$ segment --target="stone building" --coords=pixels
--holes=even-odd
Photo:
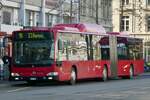
[[[144,57],[145,61],[150,61],[150,0],[113,0],[113,31],[126,31],[128,32],[135,37],[143,38],[144,44]]]
[[[96,23],[100,24],[104,26],[107,32],[112,31],[112,0],[80,0],[80,22],[83,22]]]
[[[64,16],[63,10],[64,10],[63,5],[65,5],[64,7],[65,7],[69,6],[68,2],[67,2],[63,0],[0,0],[0,7],[1,5],[0,13],[1,17],[0,26],[0,30],[5,32],[10,33],[15,30],[18,29],[22,28],[24,26],[51,26],[57,23],[69,22],[68,21],[70,19],[66,19],[69,18]],[[68,14],[67,16],[69,16]]]
[[[101,24],[105,27],[107,31],[111,31],[112,29],[112,0],[0,0],[0,3],[2,7],[0,11],[1,18],[0,25],[0,30],[6,32],[11,32],[14,30],[22,28],[24,26],[51,26],[57,23],[79,23],[77,22],[96,23]],[[99,18],[96,18],[96,13],[98,17]],[[96,4],[98,4],[97,8],[96,5]],[[97,23],[96,20],[97,19],[98,19]]]

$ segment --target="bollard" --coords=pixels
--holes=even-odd
[[[3,80],[8,80],[9,78],[9,71],[8,64],[4,64],[3,71]]]

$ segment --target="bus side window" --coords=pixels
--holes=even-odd
[[[57,45],[57,59],[58,61],[62,61],[67,60],[67,42],[64,37],[64,34],[60,34],[62,35],[58,38]]]
[[[101,58],[101,53],[99,52],[101,52],[99,43],[98,41],[95,45],[94,52],[94,60],[100,60]]]
[[[93,44],[93,55],[94,59],[92,60],[100,60],[101,58],[101,54],[100,43],[99,43],[101,36],[93,36],[93,42],[92,40]]]

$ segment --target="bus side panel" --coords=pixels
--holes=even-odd
[[[59,80],[62,81],[66,81],[70,80],[72,66],[73,67],[77,68],[76,69],[77,79],[91,78],[90,77],[92,76],[91,71],[92,69],[90,67],[92,64],[92,62],[88,61],[63,61],[62,64],[59,69],[60,70],[59,74],[60,74],[59,76]]]
[[[129,75],[129,70],[130,66],[132,63],[132,61],[128,60],[118,60],[118,76],[125,76]]]
[[[90,61],[80,62],[80,66],[78,63],[78,79],[91,78],[98,78],[102,77],[102,74],[104,66],[106,65],[106,66],[108,70],[108,76],[110,76],[111,75],[110,70],[110,62],[108,60],[98,61],[100,60],[96,61],[91,61],[93,60]]]
[[[91,70],[90,68],[91,64],[88,63],[91,61],[81,61],[76,64],[77,66],[78,71],[77,69],[78,74],[77,72],[78,76],[78,79],[88,78],[89,76],[89,74]]]
[[[100,60],[102,61],[97,61],[95,62],[95,66],[94,77],[100,77],[101,79],[102,75],[102,74],[104,67],[107,67],[108,75],[109,78],[111,75],[110,65],[110,61],[106,60]]]
[[[93,71],[93,73],[92,73],[94,78],[97,77],[102,77],[102,70],[103,66],[101,61],[96,61],[92,62],[94,63],[92,67]]]
[[[65,81],[70,80],[71,66],[71,62],[67,61],[62,61],[62,65],[61,66],[57,66],[56,70],[59,72],[59,81]]]
[[[102,63],[98,62],[100,61],[95,61],[89,60],[91,61],[87,61],[87,66],[89,67],[86,67],[87,72],[87,76],[86,74],[85,78],[92,78],[101,77],[102,75]]]
[[[118,63],[118,76],[125,76],[129,75],[129,70],[131,65],[133,65],[134,69],[134,75],[136,75],[140,74],[144,72],[144,61],[142,60],[119,60]]]
[[[65,61],[61,64],[63,65],[59,68],[58,67],[59,71],[59,81],[65,81],[70,80],[71,70],[71,69],[74,65],[76,68],[77,79],[82,79],[93,78],[102,77],[102,72],[105,65],[106,65],[106,66],[108,70],[108,76],[112,75],[111,74],[110,67],[110,62],[107,60],[103,60],[105,61],[71,61],[67,62],[69,61]]]
[[[134,74],[136,75],[140,74],[144,72],[144,60],[135,60],[134,63]]]

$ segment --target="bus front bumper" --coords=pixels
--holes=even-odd
[[[33,76],[26,77],[22,76],[15,76],[11,77],[11,80],[14,81],[49,81],[53,80],[54,81],[58,81],[58,76],[49,76],[39,77],[35,76],[37,77]]]

